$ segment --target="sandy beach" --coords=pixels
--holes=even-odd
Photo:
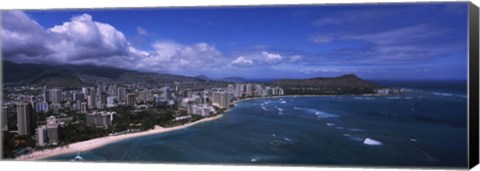
[[[114,136],[109,136],[73,143],[66,146],[58,147],[51,149],[47,149],[39,151],[35,151],[31,153],[17,157],[15,160],[37,160],[63,154],[74,153],[81,152],[98,148],[111,143],[132,138],[161,133],[182,129],[201,123],[221,118],[224,115],[218,115],[213,117],[207,118],[194,122],[183,125],[168,128],[164,128],[159,126],[155,126],[155,128],[147,131],[126,134]]]

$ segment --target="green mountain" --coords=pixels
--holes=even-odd
[[[286,94],[361,94],[372,93],[376,89],[380,88],[382,87],[375,84],[365,80],[361,79],[353,74],[350,74],[337,77],[321,77],[306,79],[282,79],[274,81],[273,85],[279,86],[283,88]]]
[[[185,87],[194,89],[220,84],[225,84],[221,81],[213,81],[200,78],[162,73],[153,73],[128,70],[124,69],[86,65],[57,65],[35,64],[20,64],[8,61],[3,61],[4,84],[8,85],[25,85],[36,86],[59,87],[78,87],[88,85],[94,85],[100,83],[135,84],[140,84],[150,86],[157,86],[170,85],[176,82],[184,83]]]
[[[80,87],[84,85],[85,85],[79,78],[75,73],[69,70],[59,68],[55,68],[55,69],[46,70],[41,73],[36,77],[30,81],[29,81],[27,85],[34,86],[45,86],[49,88],[58,87],[67,88],[71,88]]]

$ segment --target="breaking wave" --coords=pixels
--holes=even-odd
[[[338,115],[333,114],[321,111],[316,109],[304,108],[298,107],[294,107],[295,110],[305,111],[309,113],[314,114],[319,118],[327,118],[338,117]]]

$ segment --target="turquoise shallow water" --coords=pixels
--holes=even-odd
[[[467,133],[466,129],[467,101],[464,82],[454,86],[425,88],[425,83],[420,86],[402,84],[414,89],[412,93],[396,96],[375,97],[351,96],[288,97],[250,100],[240,102],[220,119],[196,125],[182,130],[121,141],[81,153],[87,161],[178,163],[203,163],[307,165],[350,165],[444,167],[465,167],[467,163]],[[50,158],[46,160],[70,160],[77,154],[68,154]]]

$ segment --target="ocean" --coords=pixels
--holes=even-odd
[[[308,165],[339,166],[378,166],[415,167],[467,167],[467,102],[466,81],[397,82],[393,81],[377,83],[390,87],[407,88],[413,90],[406,94],[391,96],[296,96],[248,100],[240,102],[220,119],[198,124],[188,128],[166,133],[135,138],[113,143],[96,149],[82,152],[81,156],[87,161],[118,162],[226,164]],[[69,161],[78,154],[67,154],[45,159],[52,160]]]

